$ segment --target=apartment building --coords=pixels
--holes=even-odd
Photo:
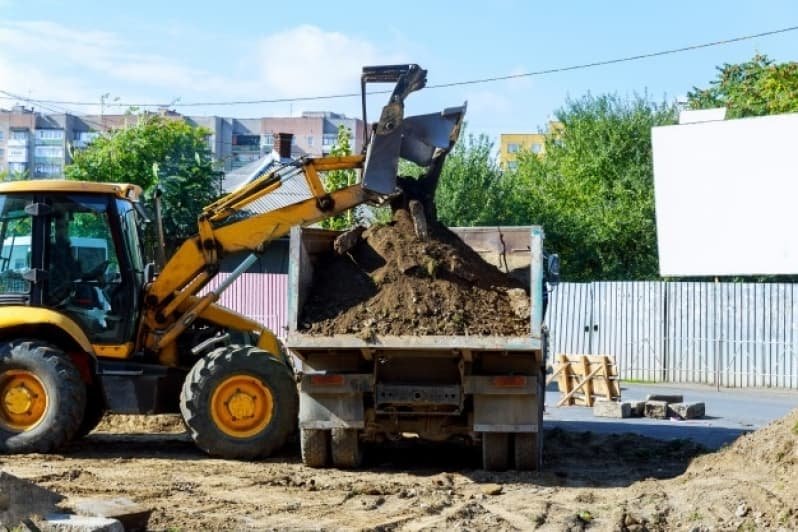
[[[351,145],[354,153],[359,153],[363,145],[363,120],[331,112],[307,112],[298,117],[267,117],[244,119],[214,116],[188,116],[165,110],[159,113],[169,119],[184,120],[193,125],[204,127],[209,131],[208,142],[212,153],[226,172],[245,166],[272,152],[274,133],[292,133],[294,140],[292,156],[328,154],[336,141],[339,124],[351,130]],[[0,109],[0,172],[23,173],[33,178],[58,178],[64,176],[64,166],[70,163],[72,150],[84,148],[103,131],[125,127],[139,117],[125,114],[99,115],[44,114],[22,106],[16,106],[9,110]]]
[[[562,123],[553,121],[548,123],[546,133],[506,133],[500,135],[499,152],[499,163],[501,168],[505,170],[515,170],[518,166],[518,157],[521,152],[529,152],[537,155],[541,155],[545,154],[546,139],[553,136],[555,137],[561,132],[563,127]]]

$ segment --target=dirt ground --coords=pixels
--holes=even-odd
[[[705,454],[689,441],[662,442],[635,435],[601,435],[550,430],[545,432],[545,471],[541,473],[489,473],[478,469],[479,453],[465,447],[404,441],[391,448],[371,449],[363,471],[315,470],[302,466],[296,445],[265,461],[242,462],[211,459],[196,450],[183,431],[179,418],[166,416],[149,417],[113,416],[104,420],[99,430],[70,446],[63,454],[3,456],[0,461],[0,521],[7,525],[27,510],[41,512],[54,505],[67,510],[80,499],[126,497],[153,509],[149,527],[156,530],[278,529],[282,528],[412,530],[435,528],[518,530],[664,530],[797,529],[798,520],[798,415],[797,411],[715,453]]]
[[[309,298],[305,304],[300,322],[305,332],[318,335],[353,334],[366,338],[376,335],[478,335],[521,336],[529,335],[529,296],[520,282],[487,263],[449,230],[433,220],[429,221],[430,239],[421,240],[416,235],[411,215],[405,208],[394,211],[393,223],[385,225],[374,225],[365,230],[358,244],[342,256],[332,251],[320,257]]]

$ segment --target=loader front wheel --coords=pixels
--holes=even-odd
[[[180,410],[195,443],[208,454],[231,459],[249,459],[268,456],[283,445],[295,430],[297,420],[298,400],[296,386],[291,373],[285,365],[264,351],[254,347],[233,345],[216,349],[197,362],[186,377],[180,399]]]
[[[77,369],[63,351],[53,345],[34,340],[14,340],[0,344],[0,452],[10,453],[51,452],[69,442],[76,434],[81,422],[86,401],[86,388]]]

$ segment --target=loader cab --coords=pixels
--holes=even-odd
[[[0,305],[25,305],[47,308],[65,314],[79,325],[93,344],[122,344],[133,340],[138,321],[144,281],[144,267],[139,237],[138,216],[131,199],[125,196],[119,186],[94,184],[83,188],[72,182],[62,182],[58,185],[31,181],[6,191],[7,185],[0,186]]]

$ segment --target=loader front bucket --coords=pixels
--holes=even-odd
[[[404,158],[421,166],[428,166],[437,150],[449,151],[458,138],[467,105],[445,109],[440,113],[404,117],[404,100],[411,93],[424,87],[426,83],[426,71],[415,65],[393,65],[377,67],[364,67],[362,78],[364,120],[366,124],[365,107],[365,87],[368,82],[396,82],[395,87],[388,104],[383,107],[380,119],[375,125],[368,138],[362,185],[364,189],[380,195],[390,195],[397,191],[397,178],[399,157]]]

